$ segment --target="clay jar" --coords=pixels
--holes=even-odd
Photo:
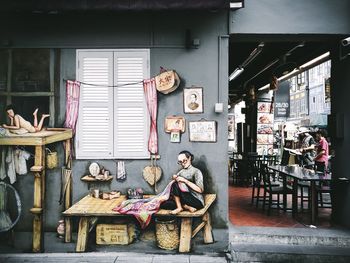
[[[65,232],[65,225],[64,220],[60,220],[58,221],[57,230],[57,236],[60,238],[64,238]]]

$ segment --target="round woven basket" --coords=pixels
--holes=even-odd
[[[160,248],[167,250],[173,250],[178,248],[179,244],[179,230],[176,219],[166,219],[156,218],[155,223],[156,221],[156,238],[157,246]]]

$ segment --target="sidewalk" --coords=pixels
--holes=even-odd
[[[111,252],[105,253],[97,252],[99,253],[54,253],[32,254],[0,254],[0,262],[3,263],[41,263],[88,263],[136,263],[140,262],[145,263],[226,263],[228,262],[224,256],[216,254],[200,255],[163,255],[139,253],[126,253],[128,252],[115,253]]]

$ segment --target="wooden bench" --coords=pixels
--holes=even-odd
[[[116,199],[106,200],[94,198],[90,196],[86,196],[62,213],[66,217],[79,217],[78,237],[77,239],[76,252],[83,252],[85,251],[89,233],[92,227],[97,221],[99,217],[114,217],[131,216],[117,213],[111,209],[119,205],[123,201],[127,199],[124,195]],[[204,208],[192,213],[187,211],[183,211],[176,215],[181,221],[180,237],[179,252],[189,252],[191,248],[191,240],[199,231],[203,229],[204,243],[214,243],[212,232],[211,219],[208,210],[211,205],[216,199],[216,194],[204,194],[205,205]],[[170,210],[161,209],[153,215],[157,217],[168,216],[175,216],[170,214]],[[192,220],[196,217],[201,217],[201,223],[192,230]],[[144,197],[150,197],[149,195]]]

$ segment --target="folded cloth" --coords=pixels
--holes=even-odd
[[[146,228],[150,221],[153,214],[159,210],[161,204],[165,201],[169,199],[172,184],[176,181],[172,180],[166,187],[163,192],[153,197],[144,199],[131,199],[124,201],[118,206],[111,210],[121,213],[119,214],[127,214],[135,216],[139,223],[142,229]]]

